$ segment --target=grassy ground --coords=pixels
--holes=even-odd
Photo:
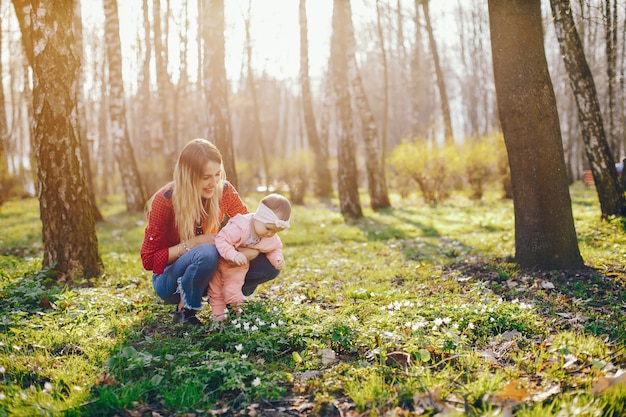
[[[14,415],[121,416],[308,416],[431,416],[626,416],[626,295],[626,236],[621,218],[602,223],[594,189],[572,186],[573,207],[581,252],[588,268],[574,273],[521,271],[510,261],[514,251],[512,203],[493,197],[476,203],[460,196],[435,207],[423,205],[418,197],[393,201],[394,209],[377,213],[366,210],[364,220],[346,225],[336,206],[310,201],[306,207],[295,207],[291,229],[282,233],[288,265],[277,280],[262,287],[222,329],[192,328],[172,323],[171,310],[152,293],[149,273],[142,270],[138,253],[145,225],[142,214],[126,214],[121,200],[101,205],[106,221],[98,225],[100,249],[107,271],[102,278],[71,288],[54,286],[47,271],[41,271],[41,242],[37,200],[5,203],[0,209],[0,416]]]

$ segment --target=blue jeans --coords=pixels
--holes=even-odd
[[[199,310],[201,306],[202,298],[207,292],[208,285],[217,268],[219,256],[215,246],[211,244],[201,244],[184,253],[181,257],[166,267],[162,274],[153,274],[152,281],[155,293],[167,304],[178,304],[182,298],[184,308]],[[277,277],[279,273],[267,259],[265,254],[261,253],[250,262],[250,266],[242,290],[243,294],[247,296],[252,294],[260,284],[271,280]]]

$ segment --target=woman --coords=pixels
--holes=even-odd
[[[140,253],[144,268],[153,272],[152,280],[155,293],[167,303],[177,305],[174,320],[195,325],[202,324],[195,314],[201,307],[202,296],[206,294],[208,285],[217,267],[219,257],[214,243],[215,235],[226,218],[249,212],[232,184],[226,181],[220,151],[206,139],[193,139],[182,149],[174,169],[173,181],[164,186],[152,196],[148,203],[147,214],[148,221]],[[280,272],[272,266],[264,255],[255,250],[245,250],[245,254],[251,262],[242,290],[245,296],[252,294],[258,285],[275,278]]]

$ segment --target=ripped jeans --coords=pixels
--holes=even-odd
[[[219,257],[216,247],[211,244],[201,244],[192,248],[171,264],[167,266],[162,274],[153,274],[152,282],[155,293],[167,304],[178,304],[182,297],[183,307],[196,310],[201,309],[202,297],[207,294],[208,285],[217,268]],[[247,296],[252,294],[260,284],[271,280],[278,276],[279,270],[275,269],[267,259],[265,254],[260,253],[256,258],[250,261],[250,266],[242,290],[243,294]]]

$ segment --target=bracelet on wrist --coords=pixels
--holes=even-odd
[[[182,245],[186,252],[190,251],[190,249],[187,245],[185,240],[184,242],[183,240]]]

